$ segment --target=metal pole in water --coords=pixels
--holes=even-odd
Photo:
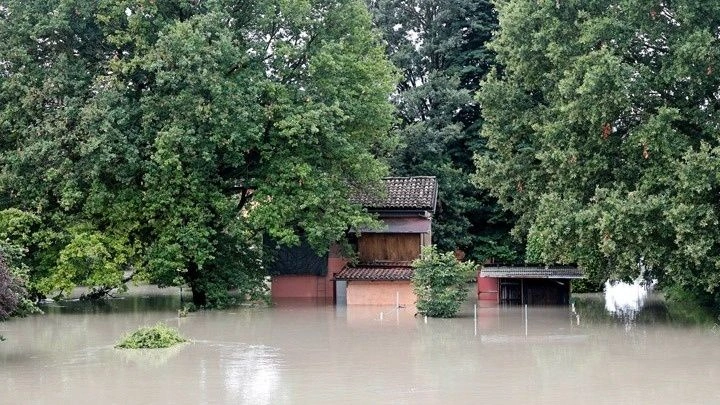
[[[425,315],[424,318],[424,323],[427,324],[427,315]]]
[[[477,304],[474,304],[474,335],[477,336]]]
[[[528,333],[528,307],[526,303],[524,308],[525,318],[525,334],[527,337]]]
[[[383,319],[383,312],[380,312],[379,317],[380,321],[384,320]]]

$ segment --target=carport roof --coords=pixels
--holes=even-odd
[[[572,279],[585,278],[584,274],[578,267],[570,266],[484,266],[480,272],[480,277],[501,278],[541,278],[564,279]]]

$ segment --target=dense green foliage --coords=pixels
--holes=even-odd
[[[586,278],[582,279],[575,279],[571,280],[571,291],[573,294],[578,293],[594,293],[603,292],[605,287],[605,280],[599,280],[596,278]]]
[[[187,342],[187,340],[181,336],[177,330],[162,323],[157,323],[156,325],[143,327],[123,337],[119,343],[115,345],[116,348],[131,349],[148,349],[167,348],[177,344]]]
[[[502,204],[520,216],[514,232],[526,241],[529,260],[580,264],[595,279],[633,279],[639,275],[659,279],[662,286],[674,285],[720,302],[720,113],[720,34],[720,2],[683,0],[674,2],[601,0],[585,1],[553,1],[517,0],[498,2],[500,29],[491,46],[501,67],[488,76],[479,95],[485,122],[482,133],[491,152],[477,155],[476,184],[491,189]]]
[[[468,179],[473,170],[472,153],[483,150],[485,142],[476,135],[482,123],[479,106],[473,99],[482,78],[488,71],[494,60],[494,55],[485,46],[497,24],[495,11],[489,1],[447,0],[370,0],[369,4],[377,27],[381,30],[386,41],[388,54],[402,75],[393,99],[398,111],[401,146],[391,162],[396,175],[435,175],[439,182],[438,207],[433,226],[433,241],[442,250],[462,249],[471,258],[482,261],[491,258],[512,262],[516,257],[516,249],[508,236],[511,219],[488,193],[472,186]]]
[[[284,243],[296,243],[301,232],[317,249],[340,237],[348,227],[368,220],[358,207],[347,203],[351,188],[368,186],[387,173],[379,159],[393,144],[387,133],[393,118],[388,97],[394,86],[393,70],[371,28],[370,14],[360,0],[248,1],[141,1],[8,0],[0,2],[0,203],[0,220],[17,223],[9,240],[22,251],[21,263],[29,269],[32,292],[38,296],[68,292],[76,285],[119,287],[130,276],[162,285],[190,285],[196,305],[223,306],[229,301],[228,289],[237,289],[240,296],[255,296],[264,288],[259,237],[264,234]]]
[[[461,305],[467,299],[469,282],[477,269],[473,261],[459,262],[453,252],[439,253],[434,245],[423,250],[422,257],[412,263],[414,270],[412,281],[414,291],[417,297],[416,305],[418,312],[427,316],[449,318],[455,316]]]

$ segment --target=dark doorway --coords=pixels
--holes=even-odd
[[[567,305],[569,302],[569,293],[570,289],[568,280],[543,279],[524,279],[524,293],[525,303],[529,305]]]
[[[519,305],[522,303],[521,286],[521,281],[517,279],[501,279],[500,284],[500,302],[504,304]]]
[[[522,304],[533,305],[567,305],[569,302],[570,288],[570,284],[569,280],[563,279],[509,279],[505,278],[500,280],[500,302],[503,304],[518,305]]]

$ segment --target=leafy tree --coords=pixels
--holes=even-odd
[[[26,260],[27,256],[27,248],[32,237],[32,231],[38,220],[37,216],[14,209],[0,210],[0,320],[13,316],[23,316],[40,311],[31,299],[31,294],[28,290],[29,278],[29,268]]]
[[[3,320],[9,317],[17,308],[19,303],[18,292],[19,287],[18,286],[10,273],[10,269],[5,262],[4,257],[0,256],[0,320]]]
[[[252,296],[263,286],[259,235],[265,233],[285,243],[296,243],[301,231],[317,249],[340,236],[347,226],[368,220],[358,207],[348,203],[349,188],[369,186],[385,173],[386,168],[377,158],[391,147],[388,131],[393,111],[387,99],[393,87],[392,70],[374,33],[366,7],[358,0],[285,2],[265,0],[192,2],[143,0],[134,2],[115,0],[92,2],[70,1],[4,1],[0,14],[0,131],[4,132],[0,145],[0,208],[15,207],[41,218],[28,252],[34,287],[40,294],[68,290],[78,284],[118,286],[129,273],[161,285],[190,284],[195,304],[221,306],[228,302],[228,288]]]
[[[6,254],[11,253],[7,247],[0,245],[0,321],[4,320],[12,316],[25,316],[32,313],[40,312],[36,305],[29,299],[25,286],[27,282],[27,275],[23,268],[13,267],[6,258]]]
[[[500,31],[491,44],[502,68],[490,73],[479,94],[485,120],[482,132],[490,151],[477,156],[476,184],[492,189],[502,204],[520,217],[514,232],[526,241],[530,259],[546,262],[579,263],[597,280],[608,278],[632,279],[639,275],[658,278],[665,285],[674,285],[706,297],[720,299],[720,208],[717,198],[720,187],[720,123],[719,118],[720,2],[586,1],[518,1],[498,2]]]
[[[421,258],[417,259],[412,263],[414,270],[412,281],[414,291],[417,297],[416,305],[418,312],[433,317],[440,317],[447,318],[454,317],[461,305],[467,298],[469,281],[476,271],[476,265],[473,261],[460,262],[453,252],[439,253],[434,245],[424,249]]]
[[[472,159],[473,153],[484,149],[484,141],[476,136],[482,124],[479,106],[473,99],[482,78],[488,71],[494,60],[494,54],[484,46],[497,26],[495,10],[489,1],[445,0],[371,0],[370,4],[376,24],[382,32],[387,43],[387,53],[403,75],[393,99],[398,110],[401,147],[394,157],[392,170],[399,175],[435,175],[439,183],[438,209],[434,223],[433,241],[443,250],[463,249],[470,257],[480,260],[491,258],[507,261],[515,260],[517,250],[508,236],[511,219],[486,191],[473,187],[468,178],[474,170]]]

